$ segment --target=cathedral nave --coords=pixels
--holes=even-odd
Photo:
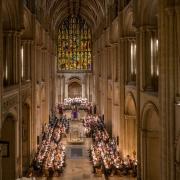
[[[108,179],[167,180],[180,180],[180,174],[180,0],[12,0],[0,0],[0,149],[0,180],[47,179]]]

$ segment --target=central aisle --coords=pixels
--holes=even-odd
[[[83,129],[82,122],[78,121],[71,121],[70,126],[70,133],[69,137],[63,139],[62,141],[63,143],[66,147],[66,167],[63,174],[60,178],[60,179],[67,180],[72,180],[99,179],[101,180],[103,178],[101,177],[94,177],[96,176],[92,173],[93,171],[91,162],[89,161],[89,157],[88,150],[90,147],[92,143],[92,142],[91,138],[85,138],[83,135]],[[84,141],[84,143],[82,144],[74,144],[68,143],[68,138],[69,140],[70,136],[73,136],[73,132],[77,132],[75,131],[78,130],[79,134]]]
[[[75,121],[70,121],[70,132],[67,136],[63,138],[61,142],[65,145],[66,149],[66,166],[62,175],[63,176],[57,177],[37,177],[36,180],[105,180],[104,174],[100,177],[99,177],[93,173],[93,169],[92,164],[89,159],[89,155],[88,150],[90,147],[92,143],[92,139],[90,138],[86,138],[84,135],[84,128],[82,122],[77,120],[73,120]],[[134,180],[137,178],[125,177],[108,177],[108,180]],[[70,140],[78,138],[80,135],[81,140],[80,143],[69,143]],[[83,141],[84,143],[81,142]]]

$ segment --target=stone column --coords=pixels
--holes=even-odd
[[[24,81],[29,81],[31,78],[31,47],[32,41],[30,40],[21,40],[21,42],[23,49],[23,67],[21,65],[21,70],[20,68],[21,74],[21,80]],[[20,57],[21,59],[21,63],[22,61],[22,57]],[[23,73],[23,77],[22,78],[22,73]],[[23,72],[22,71],[22,67],[23,69]]]
[[[161,105],[160,109],[161,109],[160,115],[164,125],[163,130],[163,147],[166,152],[163,152],[163,158],[164,164],[167,164],[166,168],[167,177],[169,177],[169,179],[175,179],[175,167],[174,163],[175,159],[174,160],[175,154],[174,143],[175,139],[174,134],[175,126],[174,128],[175,122],[174,121],[175,117],[174,112],[174,100],[175,94],[174,90],[175,86],[174,82],[175,76],[174,70],[177,63],[177,59],[175,57],[175,41],[177,41],[173,32],[174,30],[175,19],[174,17],[175,13],[174,8],[170,7],[166,9],[166,18],[165,22],[166,26],[166,30],[164,36],[166,39],[166,46],[164,50],[165,50],[167,54],[166,55],[165,60],[161,59],[161,64],[163,64],[164,69],[161,69],[162,73],[161,80],[160,78],[161,84]],[[167,153],[167,154],[165,159],[165,153]],[[167,136],[168,134],[168,138],[167,140]],[[170,164],[167,162],[171,162]],[[165,78],[163,76],[164,74]]]
[[[125,62],[126,58],[125,55],[126,51],[125,48],[126,50],[126,45],[124,37],[123,39],[122,37],[119,41],[120,60],[120,84],[119,82],[120,88],[120,126],[119,130],[120,128],[120,133],[121,135],[119,141],[119,145],[120,149],[123,149],[124,147],[124,133],[125,135],[124,128],[124,116],[125,108],[124,110],[125,98]]]
[[[50,57],[50,53],[48,49],[46,48],[44,48],[44,57],[45,55],[44,60],[44,73],[43,77],[44,75],[45,87],[45,104],[46,104],[45,106],[46,122],[50,121],[49,120],[49,113],[50,111],[49,104],[50,96],[49,98],[50,87],[50,83],[49,79],[50,69],[49,70],[51,60]]]
[[[28,68],[27,71],[28,71],[27,74],[27,79],[28,81],[31,80],[31,63],[32,57],[31,52],[32,54],[31,50],[32,44],[33,43],[30,39],[28,42],[28,55],[29,55],[27,63]]]
[[[41,65],[42,69],[42,73],[41,77],[43,78],[41,78],[43,82],[44,81],[45,81],[46,68],[47,58],[47,48],[43,47],[42,50],[42,64]]]
[[[2,15],[2,0],[0,0],[0,72],[3,72],[3,40],[2,33],[3,35],[2,30],[2,18],[3,20]],[[3,75],[4,74],[0,73],[0,106],[2,107],[2,92],[3,88],[2,90],[3,86]],[[0,180],[2,180],[2,162],[1,149],[0,152]],[[1,137],[2,121],[2,111],[1,113],[2,108],[1,107],[0,109],[0,139]]]
[[[87,74],[86,79],[86,97],[88,100],[89,102],[90,90],[90,81],[89,74]]]
[[[180,150],[180,134],[179,136],[180,128],[179,118],[180,116],[180,104],[179,106],[180,98],[180,6],[177,5],[176,9],[175,7],[176,15],[177,21],[176,19],[177,26],[175,26],[176,34],[177,32],[177,38],[176,36],[177,41],[175,47],[176,45],[176,60],[177,58],[175,69],[175,87],[176,97],[175,120],[175,139],[176,141],[175,140],[176,147],[175,145],[176,153],[176,163],[175,161],[176,167],[176,179],[180,179],[180,158],[179,154]]]
[[[136,59],[134,55],[132,57],[131,54],[131,44],[135,45],[136,44],[136,40],[135,37],[127,37],[127,49],[126,53],[127,53],[126,70],[126,83],[128,84],[134,82],[135,82],[136,78],[135,75],[136,77],[135,69],[136,71],[135,63],[136,65]]]
[[[33,125],[32,130],[32,146],[33,154],[31,155],[35,154],[35,153],[37,149],[37,139],[38,133],[37,128],[39,120],[37,115],[38,113],[38,105],[39,105],[37,101],[37,84],[38,76],[37,72],[38,66],[37,62],[38,58],[37,56],[38,50],[37,52],[37,47],[33,41],[30,46],[31,46],[31,72],[32,88],[32,102],[33,106],[31,107],[32,111],[32,121]]]
[[[37,45],[36,48],[36,68],[37,66],[36,71],[37,82],[40,83],[41,81],[41,76],[42,72],[41,74],[42,69],[41,64],[41,46]]]
[[[60,103],[61,101],[61,77],[57,75],[57,85],[56,89],[57,99],[57,103]]]
[[[55,85],[56,80],[55,82],[56,74],[56,66],[57,58],[54,53],[55,52],[53,48],[51,55],[52,67],[52,89],[53,87],[52,94],[52,107],[56,106],[55,105],[55,93],[57,92],[54,91],[56,84]]]
[[[18,93],[19,99],[19,107],[18,118],[19,120],[17,124],[18,124],[17,130],[18,132],[19,150],[19,154],[17,154],[16,165],[16,170],[18,171],[15,177],[20,176],[21,178],[23,169],[22,167],[23,163],[22,162],[22,123],[22,102],[21,79],[21,72],[20,70],[22,65],[20,59],[20,49],[21,47],[20,32],[16,32],[15,34],[14,32],[13,43],[13,48],[12,46],[13,52],[13,56],[16,56],[13,59],[13,61],[16,63],[14,64],[15,72],[16,76],[15,81],[18,82],[19,82],[19,95]],[[18,142],[17,143],[18,145]]]
[[[112,63],[113,67],[112,74],[112,134],[115,138],[117,135],[117,130],[118,126],[117,125],[119,121],[118,117],[119,115],[119,111],[117,111],[117,106],[116,101],[115,99],[117,98],[115,93],[116,89],[117,72],[117,51],[118,43],[114,43],[112,46],[113,51],[112,52],[112,59],[113,57]]]
[[[21,70],[20,68],[21,74],[21,80],[22,82],[26,80],[26,76],[25,72],[27,72],[26,69],[26,60],[28,55],[26,51],[26,47],[27,49],[26,44],[27,44],[26,40],[21,40],[21,59],[20,57],[21,63]],[[22,47],[23,49],[23,63],[22,60]]]
[[[65,82],[65,98],[68,98],[68,84],[69,83]]]
[[[4,32],[4,41],[6,42],[6,46],[4,48],[4,63],[5,67],[3,68],[5,72],[4,71],[5,79],[5,85],[8,86],[18,84],[19,80],[19,59],[17,58],[20,58],[20,49],[17,48],[19,48],[18,45],[20,37],[20,36],[19,32],[13,31],[6,31],[8,32]],[[16,52],[19,51],[18,53]]]
[[[103,68],[102,81],[102,87],[103,95],[102,102],[103,108],[103,112],[102,112],[104,115],[105,122],[106,122],[108,118],[107,117],[107,87],[108,89],[107,84],[108,84],[107,81],[107,68],[108,70],[107,61],[107,47],[103,47],[103,59],[102,64]]]
[[[154,74],[152,70],[151,55],[151,39],[155,38],[154,37],[155,31],[156,31],[155,27],[149,26],[145,27],[140,27],[141,44],[140,49],[141,47],[141,63],[140,61],[141,67],[141,75],[142,73],[141,80],[141,90],[153,91],[154,89],[152,81],[153,79]]]
[[[31,137],[32,143],[32,152],[31,154],[33,158],[34,153],[35,155],[37,144],[37,122],[38,120],[36,114],[37,105],[36,94],[37,76],[36,71],[37,67],[36,60],[36,52],[37,52],[35,48],[36,47],[34,42],[32,41],[30,45],[31,59],[31,71],[30,75],[32,82],[32,93],[31,91],[32,97],[32,104],[31,108],[32,114],[31,120],[32,118],[32,126],[31,130],[32,138]]]
[[[176,56],[178,60],[177,65],[175,68],[176,74],[176,79],[175,77],[176,83],[176,91],[178,96],[180,97],[180,8],[178,5],[175,10],[176,10],[176,14],[177,20],[176,19],[177,24],[176,29],[177,36],[176,49]]]
[[[64,102],[64,86],[65,88],[64,80],[64,76],[61,76],[61,102]]]
[[[140,66],[140,59],[141,55],[140,57],[141,52],[140,54],[141,46],[141,40],[142,36],[140,35],[140,31],[137,31],[136,34],[136,48],[137,46],[136,51],[136,85],[137,99],[136,110],[137,114],[136,112],[137,126],[137,159],[139,163],[138,168],[138,175],[137,175],[139,180],[140,178],[141,180],[141,154],[142,156],[143,152],[141,152],[141,127],[142,129],[141,125],[141,121],[140,118],[141,120],[140,111],[140,79],[141,81],[142,72]]]
[[[108,46],[108,62],[107,60],[108,64],[107,62],[108,66],[108,79],[112,79],[112,63],[111,65],[112,61],[111,63],[112,56],[111,58],[112,52],[112,47],[110,46]]]
[[[87,97],[85,95],[85,84],[83,80],[82,85],[82,98],[83,98]]]
[[[23,74],[24,72],[24,77],[23,78],[25,81],[29,79],[29,61],[30,57],[29,50],[29,42],[28,41],[24,41],[23,45],[24,51],[23,65],[22,69],[23,67],[24,71]]]

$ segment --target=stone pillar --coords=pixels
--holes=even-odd
[[[141,38],[142,36],[140,35],[140,31],[137,31],[136,34],[136,48],[137,46],[136,51],[136,79],[137,99],[136,110],[137,114],[136,112],[137,126],[137,159],[139,163],[137,171],[138,173],[138,179],[141,179],[141,156],[143,153],[141,151],[141,127],[142,129],[141,124],[140,118],[141,120],[140,111],[140,87],[141,89],[140,85],[141,75],[142,74],[140,66],[140,59],[141,55],[140,57],[141,52],[140,54],[141,46]]]
[[[32,149],[31,156],[32,154],[32,158],[35,153],[37,145],[37,122],[38,120],[36,114],[37,105],[36,94],[37,77],[36,70],[37,66],[36,61],[36,51],[35,47],[36,47],[34,42],[32,41],[30,45],[31,59],[31,71],[30,75],[32,82],[32,104],[31,108],[32,114],[31,120],[32,118],[32,125],[31,130],[32,137],[31,139],[32,143],[31,147]]]
[[[108,60],[107,58],[108,70],[108,79],[112,79],[112,63],[111,65],[112,61],[111,63],[112,57],[111,58],[112,52],[112,47],[110,46],[107,47],[107,51],[108,55],[107,53]]]
[[[25,81],[28,80],[29,80],[29,63],[30,59],[29,48],[29,41],[26,41],[24,44],[23,49],[24,47],[24,65],[23,63],[24,67],[23,66],[24,70],[24,74],[25,78],[24,76]]]
[[[161,24],[162,31],[160,35],[162,35],[162,41],[160,45],[162,54],[161,55],[160,62],[161,66],[160,73],[160,100],[161,104],[160,109],[160,118],[161,116],[163,126],[162,127],[162,160],[163,168],[162,166],[163,175],[162,179],[166,180],[167,179],[175,179],[175,167],[174,163],[175,159],[174,160],[175,155],[174,142],[175,138],[174,135],[175,125],[174,123],[175,117],[174,113],[175,109],[174,103],[175,93],[174,91],[175,85],[174,81],[175,77],[174,69],[177,64],[177,60],[175,57],[175,43],[177,40],[174,33],[172,33],[174,30],[175,20],[174,16],[175,14],[174,7],[169,6],[171,7],[167,8],[166,8],[164,13],[161,18],[165,19],[164,20],[164,26]],[[167,137],[168,134],[168,139]]]
[[[31,80],[31,67],[32,69],[31,65],[32,55],[31,56],[32,51],[31,53],[32,42],[30,39],[28,42],[28,56],[29,54],[27,65],[28,67],[27,72],[28,70],[27,75],[27,79],[28,81]]]
[[[150,26],[146,27],[140,27],[141,44],[140,48],[141,48],[141,67],[141,75],[142,73],[141,80],[141,90],[154,91],[153,80],[154,72],[151,70],[154,68],[150,66],[152,66],[151,57],[151,39],[154,39],[154,35],[156,31],[156,29],[154,27]],[[153,65],[154,67],[154,64]]]
[[[85,84],[83,80],[82,85],[82,98],[83,98],[87,97],[85,95]]]
[[[134,150],[137,154],[137,141],[136,143],[137,135],[137,131],[136,120],[136,116],[129,115],[125,115],[125,137],[124,142],[125,140],[125,146],[123,154],[124,156],[129,155],[132,157],[133,155]]]
[[[22,123],[22,102],[21,79],[21,74],[20,70],[22,65],[20,59],[20,51],[21,45],[20,34],[21,33],[17,32],[14,34],[13,41],[13,48],[12,46],[13,52],[13,56],[15,56],[13,60],[15,63],[14,65],[16,77],[15,80],[17,84],[19,81],[19,101],[18,118],[19,120],[17,124],[18,125],[17,130],[18,137],[17,140],[18,141],[17,144],[19,143],[19,154],[17,154],[16,159],[17,157],[16,166],[15,164],[17,173],[16,174],[16,179],[19,175],[21,178],[23,169],[22,167],[23,163],[22,162]]]
[[[124,133],[125,135],[124,128],[124,116],[125,108],[124,110],[125,98],[125,62],[126,58],[125,55],[126,49],[125,51],[126,45],[124,37],[123,39],[122,37],[119,41],[120,60],[120,84],[119,82],[120,88],[120,129],[119,127],[121,136],[119,140],[119,148],[122,149],[124,148]]]
[[[177,26],[175,28],[177,34],[176,51],[176,58],[177,60],[175,68],[175,83],[176,101],[176,105],[175,111],[176,109],[175,116],[175,131],[176,147],[175,145],[176,153],[176,163],[175,161],[176,167],[176,179],[180,179],[180,154],[179,156],[180,148],[180,134],[179,136],[180,128],[179,118],[180,116],[180,104],[179,106],[180,98],[180,5],[179,7],[177,3],[177,7],[175,7],[176,15],[177,21],[176,19]]]
[[[68,98],[68,84],[69,83],[65,82],[65,98]]]
[[[101,104],[102,108],[102,112],[100,113],[104,114],[104,118],[106,122],[107,116],[107,48],[105,47],[103,47],[102,52],[102,64],[101,64],[103,69],[102,70],[101,87],[102,85],[101,91],[102,91],[101,95],[102,93],[102,97],[101,101],[102,105]]]
[[[44,73],[43,77],[44,75],[45,87],[45,116],[46,120],[44,121],[48,122],[49,120],[49,113],[50,111],[49,104],[50,96],[49,98],[50,84],[49,77],[50,71],[49,66],[50,68],[50,62],[51,62],[49,50],[46,47],[44,50]]]
[[[52,67],[52,107],[56,106],[55,105],[55,93],[57,93],[53,90],[56,88],[56,83],[55,85],[56,80],[55,82],[56,78],[55,80],[56,76],[56,66],[57,58],[54,53],[56,51],[52,51],[51,55]]]
[[[112,46],[112,58],[113,60],[111,61],[113,66],[112,75],[112,134],[115,138],[117,135],[117,130],[118,126],[117,125],[119,121],[119,112],[117,108],[116,100],[114,99],[118,98],[116,96],[116,89],[117,73],[117,59],[118,61],[117,56],[118,43],[114,43]]]
[[[41,74],[42,79],[41,77],[42,81],[45,81],[46,68],[47,58],[47,48],[43,47],[45,48],[42,48],[42,53],[41,51],[42,55],[42,62],[41,66],[42,70],[42,76]]]
[[[64,90],[65,86],[64,81],[64,76],[61,76],[61,102],[64,102]]]
[[[89,102],[90,89],[89,90],[90,86],[90,82],[89,75],[88,73],[86,76],[86,97],[88,100]]]
[[[19,59],[17,58],[20,58],[20,49],[17,48],[19,48],[18,45],[20,37],[20,36],[19,32],[13,31],[6,31],[8,32],[4,32],[4,41],[6,42],[6,46],[4,48],[4,80],[5,86],[9,86],[13,85],[18,84],[19,80]],[[19,51],[18,53],[16,52]]]
[[[176,50],[176,54],[178,60],[179,58],[179,61],[176,67],[176,79],[175,77],[176,81],[176,91],[179,97],[180,97],[180,8],[178,5],[175,10],[176,10],[176,15],[177,19],[176,23],[177,21],[176,31],[177,35]]]
[[[36,67],[37,65],[36,72],[37,82],[40,83],[41,81],[42,68],[41,65],[41,46],[38,45],[36,48]]]
[[[93,104],[97,104],[97,97],[96,99],[97,95],[97,81],[96,83],[97,76],[97,72],[98,74],[97,69],[97,54],[96,41],[95,43],[95,47],[93,53],[92,51],[93,63],[93,76],[92,74],[93,78],[93,95],[92,100]]]
[[[27,45],[25,44],[27,44],[26,40],[21,40],[21,58],[20,56],[21,62],[21,70],[20,68],[21,76],[21,80],[22,82],[26,80],[26,71],[27,73],[26,67],[27,69],[26,61],[28,56],[27,51]],[[22,47],[23,49],[23,63],[22,60]]]
[[[61,77],[57,75],[56,80],[57,78],[57,82],[56,85],[57,83],[56,88],[56,98],[57,98],[56,102],[59,103],[61,102]]]
[[[136,63],[136,59],[133,54],[132,58],[131,55],[131,44],[135,45],[136,43],[135,37],[127,37],[126,42],[126,56],[127,58],[125,62],[126,62],[125,66],[126,72],[126,84],[128,84],[134,82],[135,82],[136,78],[136,71],[135,73],[136,69],[135,65]]]
[[[2,15],[2,0],[0,0],[0,72],[3,72],[3,44],[2,29],[2,18],[3,20]],[[4,74],[0,73],[0,106],[2,107],[2,92],[3,88],[2,90],[3,86],[3,75]],[[1,149],[0,152],[0,180],[2,180],[2,162]],[[2,109],[1,107],[0,109],[0,139],[1,137],[2,121]]]
[[[32,41],[30,40],[21,40],[21,44],[23,48],[23,68],[22,65],[20,70],[21,72],[21,80],[24,81],[29,81],[31,78],[31,58],[32,60],[31,55],[31,51]],[[23,69],[23,78],[22,75],[22,67]],[[22,57],[20,57],[21,59],[21,63],[22,61]]]
[[[89,91],[89,101],[92,102],[93,92],[93,75],[91,73],[90,75],[89,79],[90,77],[90,82],[89,87],[90,85],[89,89],[90,93]]]

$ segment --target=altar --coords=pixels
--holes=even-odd
[[[69,134],[68,143],[71,144],[83,144],[84,142],[84,138],[80,132],[79,133],[78,129],[72,129],[70,133]]]
[[[81,123],[80,123],[76,121],[72,121],[71,124],[71,129],[69,133],[68,142],[70,144],[83,144],[84,142],[84,136],[85,138],[84,134],[83,127],[82,129]]]

